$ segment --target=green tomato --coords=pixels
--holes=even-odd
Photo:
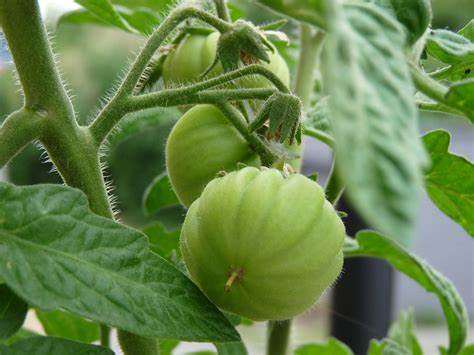
[[[224,115],[217,107],[210,105],[199,105],[192,108],[180,118],[170,133],[166,146],[166,162],[168,174],[172,185],[179,199],[183,205],[189,207],[192,202],[198,198],[206,185],[221,171],[232,171],[236,169],[239,162],[249,165],[259,166],[260,160],[237,130],[230,124]]]
[[[278,320],[287,319],[303,312],[312,306],[340,274],[343,262],[342,248],[345,236],[345,228],[337,213],[325,198],[323,189],[315,182],[297,173],[285,178],[277,169],[258,169],[251,166],[210,181],[201,195],[190,207],[183,226],[180,243],[181,251],[191,278],[213,303],[222,309],[255,320]]]
[[[194,34],[188,34],[181,40],[177,46],[166,58],[163,65],[163,79],[166,86],[173,86],[195,82],[201,80],[201,76],[215,60],[217,45],[220,34],[216,31],[208,35]],[[269,51],[270,63],[260,63],[266,68],[273,72],[284,84],[289,85],[290,78],[288,66],[276,49],[273,53]],[[247,88],[259,88],[270,87],[272,84],[268,80],[261,76],[255,76],[238,80],[238,85]],[[207,76],[214,77],[223,73],[222,67],[219,63]]]

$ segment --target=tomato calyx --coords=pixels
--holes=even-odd
[[[295,140],[299,143],[301,143],[301,128],[302,106],[301,100],[295,95],[276,92],[265,103],[256,118],[249,126],[249,131],[253,132],[264,126],[268,120],[268,127],[265,133],[267,139],[277,141],[282,143],[288,139],[290,144],[293,144]]]

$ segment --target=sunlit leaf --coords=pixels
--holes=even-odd
[[[426,148],[431,158],[432,164],[425,174],[426,188],[430,197],[440,210],[462,226],[473,238],[474,236],[474,166],[470,161],[463,157],[452,154],[448,151],[450,142],[450,136],[448,132],[441,130],[437,130],[426,134],[423,138]]]
[[[58,337],[85,343],[91,343],[98,340],[100,335],[99,325],[68,313],[59,310],[48,312],[44,312],[36,309],[36,314],[38,319],[42,325],[46,334],[50,336]]]

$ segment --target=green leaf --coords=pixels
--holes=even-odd
[[[336,159],[341,176],[347,187],[347,193],[353,205],[369,224],[405,244],[409,242],[418,207],[420,189],[422,181],[422,168],[426,160],[417,129],[417,112],[412,95],[414,90],[404,54],[404,35],[399,24],[374,5],[348,5],[333,18],[325,47],[323,66],[324,82],[330,95],[329,104],[331,130],[336,143]]]
[[[444,67],[434,72],[430,73],[430,76],[435,79],[439,80],[458,81],[467,79],[474,78],[474,61],[463,62],[454,64],[448,67]]]
[[[385,339],[380,342],[376,340],[371,340],[367,354],[368,355],[413,355],[406,348],[398,344],[390,339]]]
[[[405,30],[407,39],[410,46],[414,44],[425,32],[430,25],[432,17],[431,4],[431,0],[367,0],[365,1],[374,3],[380,6],[390,13],[396,20],[402,24]]]
[[[459,34],[463,36],[472,42],[474,42],[474,19],[471,19],[470,22],[465,25],[458,33]]]
[[[320,344],[306,344],[301,346],[295,350],[295,355],[352,355],[353,353],[350,348],[338,340],[331,337],[326,343]]]
[[[0,339],[7,339],[18,331],[22,326],[28,311],[28,305],[20,298],[5,284],[0,284]]]
[[[176,340],[162,339],[164,340],[159,340],[159,355],[171,355],[173,351],[180,343],[180,342]]]
[[[331,131],[329,119],[329,101],[327,97],[323,97],[323,98],[319,100],[317,104],[309,109],[307,113],[304,122],[304,127],[306,128],[315,129],[323,132],[327,134],[331,134]]]
[[[75,0],[75,2],[82,6],[86,9],[92,14],[102,21],[114,26],[130,32],[136,32],[119,13],[115,10],[113,6],[109,0]]]
[[[64,13],[58,20],[57,25],[59,26],[65,24],[81,25],[86,24],[90,25],[109,26],[113,26],[108,23],[103,21],[98,17],[93,14],[89,11],[84,9],[80,9]]]
[[[448,132],[441,130],[437,130],[426,134],[423,138],[425,146],[431,158],[432,164],[425,174],[426,189],[432,201],[436,204],[438,208],[464,228],[468,234],[474,237],[474,165],[465,158],[452,154],[448,151],[450,142],[450,136]]]
[[[474,60],[474,43],[461,35],[455,33],[448,30],[439,29],[430,31],[427,40],[426,49],[429,55],[444,63],[452,64]]]
[[[457,82],[450,86],[447,96],[447,100],[454,106],[458,109],[465,113],[471,122],[474,123],[474,79],[468,79],[463,81]]]
[[[155,213],[163,208],[173,206],[181,204],[171,186],[168,175],[164,172],[157,176],[149,186],[146,190],[144,194],[143,204],[143,208],[146,214],[150,215]]]
[[[43,355],[113,355],[112,350],[98,346],[85,344],[64,339],[51,337],[39,337],[33,337],[17,342],[10,346],[0,345],[0,353],[3,355],[22,355],[26,354]]]
[[[90,343],[99,340],[100,334],[99,325],[76,316],[59,310],[48,312],[44,312],[40,310],[35,310],[37,317],[41,323],[46,334],[50,336],[58,337],[85,343]]]
[[[423,353],[418,340],[415,334],[415,328],[413,312],[402,312],[399,316],[397,321],[391,326],[389,332],[388,337],[393,341],[409,351],[410,355],[422,355]]]
[[[470,355],[474,354],[474,344],[469,344],[464,347],[458,355]]]
[[[180,233],[180,229],[172,231],[170,231],[160,223],[155,223],[144,228],[143,232],[148,236],[151,250],[164,258],[174,262],[180,257],[179,243]]]
[[[239,341],[239,335],[223,315],[207,299],[189,279],[166,261],[149,250],[146,237],[137,231],[96,215],[90,211],[86,196],[79,190],[57,185],[41,185],[18,187],[5,183],[0,183],[0,275],[16,293],[36,307],[46,310],[61,308],[79,316],[147,337],[155,337],[212,342]]]
[[[423,260],[412,254],[395,242],[386,237],[371,231],[362,231],[357,234],[356,241],[346,237],[346,243],[344,247],[344,251],[345,257],[350,257],[365,256],[383,259],[387,260],[392,266],[415,281],[428,292],[432,293],[438,298],[444,313],[448,325],[449,339],[449,345],[448,354],[453,355],[457,354],[462,348],[466,339],[469,321],[466,308],[456,289],[452,283]]]
[[[32,337],[39,336],[41,336],[39,334],[25,328],[21,328],[13,335],[7,339],[5,340],[0,341],[0,344],[9,345],[11,345],[15,343]]]
[[[257,0],[257,2],[281,14],[301,22],[305,22],[321,28],[326,28],[326,15],[328,11],[328,4],[326,0]]]
[[[229,342],[231,343],[227,343],[215,344],[216,348],[218,352],[218,355],[247,355],[248,353],[246,348],[243,342]]]
[[[127,22],[131,26],[139,32],[144,35],[150,35],[153,31],[160,23],[162,19],[158,16],[156,12],[150,9],[146,8],[137,8],[133,9],[122,6],[116,6],[115,9]]]

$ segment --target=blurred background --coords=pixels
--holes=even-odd
[[[77,7],[72,0],[41,1],[43,13],[49,27],[54,36],[55,47],[65,80],[68,84],[81,122],[85,123],[98,108],[99,98],[104,97],[137,49],[143,41],[142,37],[103,27],[64,25],[56,27],[57,20],[63,12]],[[121,219],[131,225],[142,227],[151,221],[145,216],[141,207],[143,192],[153,179],[165,169],[163,151],[166,138],[175,121],[179,118],[179,111],[156,109],[142,114],[142,125],[132,125],[122,134],[112,139],[107,156],[107,172],[113,181]],[[450,279],[458,289],[467,306],[471,320],[474,316],[474,244],[462,229],[444,215],[424,196],[420,209],[420,215],[412,250]],[[420,340],[427,354],[435,353],[437,345],[448,340],[441,309],[435,297],[428,294],[412,281],[395,273],[392,314],[396,315],[401,310],[414,309]],[[0,178],[17,184],[60,183],[59,178],[44,161],[44,157],[38,148],[31,144],[4,169],[0,171]],[[292,345],[324,339],[329,330],[328,321],[331,316],[340,317],[355,326],[377,334],[370,324],[359,323],[343,314],[334,314],[328,297],[310,312],[298,318],[292,334]],[[443,127],[452,133],[451,151],[474,161],[474,138],[472,129],[465,120],[434,114],[423,114],[420,121],[422,131]],[[474,16],[474,0],[433,0],[434,20],[433,27],[459,29]],[[7,51],[0,32],[0,122],[9,113],[21,106],[21,96]],[[326,179],[331,161],[330,151],[323,145],[309,140],[305,143],[304,172],[308,174],[317,171],[321,184]],[[248,342],[251,354],[263,353],[265,328],[263,323],[239,328]],[[235,11],[242,12],[257,24],[270,20],[273,15],[242,0],[233,2]],[[205,345],[186,344],[177,349],[176,354],[198,349],[213,349]],[[284,50],[290,66],[294,66],[294,46]],[[292,35],[295,29],[290,25],[285,29]],[[37,327],[35,320],[30,317],[30,326]],[[474,335],[471,329],[470,342],[474,342]],[[384,291],[376,288],[373,293]]]

